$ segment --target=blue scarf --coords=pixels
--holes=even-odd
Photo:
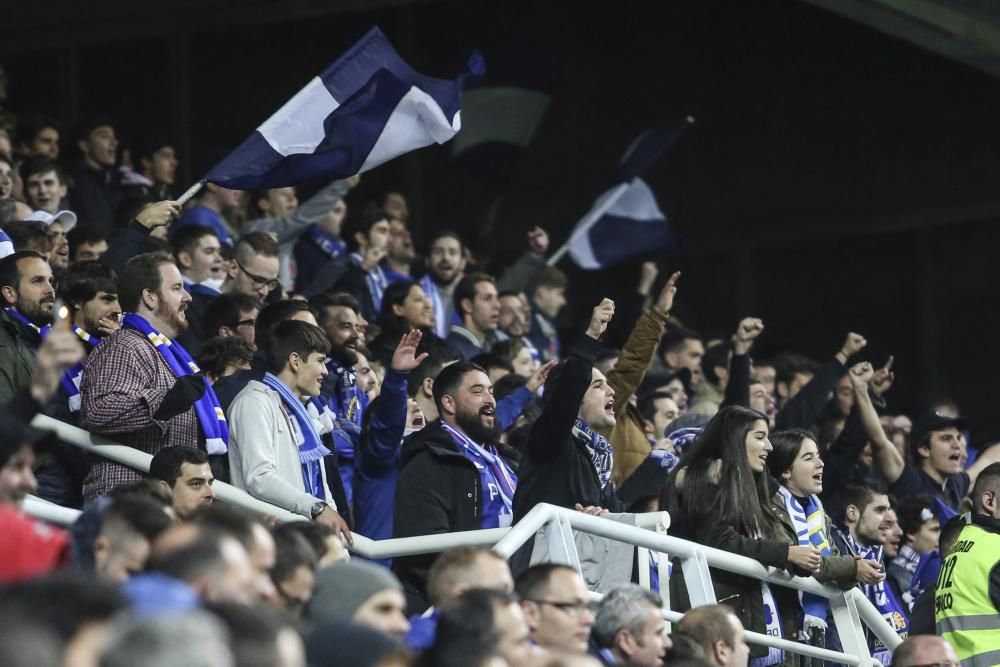
[[[4,309],[9,315],[38,334],[42,339],[48,334],[52,327],[51,325],[47,325],[40,327],[35,324],[13,307],[8,307]]]
[[[366,282],[373,301],[374,307],[376,312],[380,312],[381,310],[384,291],[389,283],[381,267],[377,265],[367,272]]]
[[[193,295],[198,294],[212,298],[221,296],[221,292],[207,285],[199,283],[192,283],[185,281],[185,290]]]
[[[607,485],[611,478],[613,463],[613,452],[611,444],[605,438],[595,431],[593,431],[585,421],[578,417],[572,428],[572,435],[579,442],[584,445],[590,458],[602,491]]]
[[[347,248],[343,241],[325,231],[314,224],[307,227],[304,236],[312,243],[331,259],[341,256],[347,252]]]
[[[896,596],[886,578],[880,583],[875,585],[857,584],[887,622],[899,635],[903,639],[907,638],[909,626],[909,621],[905,605]],[[867,547],[860,547],[848,532],[847,541],[854,553],[864,560],[874,560],[881,563],[883,559],[883,548],[880,544]],[[869,631],[869,646],[872,657],[878,660],[883,664],[891,664],[891,652]]]
[[[457,312],[453,310],[451,323],[447,319],[447,310],[444,306],[438,288],[429,272],[420,279],[419,284],[432,302],[435,320],[434,331],[437,336],[443,339],[448,337],[453,324],[461,324],[461,319]]]
[[[60,384],[68,398],[68,404],[70,412],[78,412],[81,407],[81,398],[79,389],[85,365],[83,360],[65,372],[60,380]],[[79,327],[74,326],[73,330],[84,343],[92,348],[96,347],[102,343],[102,338],[92,336]]]
[[[322,458],[332,453],[322,443],[314,422],[310,416],[306,406],[289,390],[287,386],[271,373],[265,373],[263,383],[278,393],[287,412],[294,418],[294,422],[298,427],[295,433],[296,444],[298,448],[305,488],[310,495],[321,500],[328,500],[322,481]]]
[[[15,252],[12,241],[8,235],[0,228],[0,259],[14,253]]]
[[[142,317],[134,313],[125,313],[122,322],[123,328],[134,330],[146,336],[154,346],[177,378],[199,373],[200,369],[180,343],[172,341],[157,331]],[[196,415],[206,440],[206,450],[208,454],[217,455],[227,454],[229,431],[224,413],[210,384],[206,379],[202,378],[206,388],[204,394],[194,405]]]
[[[506,527],[511,525],[513,513],[512,508],[514,494],[517,483],[517,477],[498,453],[495,447],[489,444],[480,445],[471,440],[465,433],[443,421],[442,426],[452,437],[461,453],[473,463],[480,474],[483,512],[481,527],[486,528]]]
[[[784,486],[779,486],[778,491],[784,502],[785,508],[794,526],[800,546],[813,546],[821,552],[822,558],[831,556],[832,552],[825,529],[825,511],[817,495],[811,495],[806,498],[806,506],[802,507],[798,499]],[[828,615],[829,607],[827,600],[819,596],[805,592],[799,592],[800,603],[805,614],[825,621]]]

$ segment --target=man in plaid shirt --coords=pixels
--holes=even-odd
[[[177,378],[153,343],[143,333],[124,327],[108,337],[88,358],[80,387],[82,426],[93,433],[107,436],[122,444],[153,455],[163,447],[179,445],[198,446],[202,437],[193,406],[205,390],[200,374]],[[124,310],[142,316],[153,328],[172,340],[187,328],[185,312],[192,298],[184,289],[182,276],[170,256],[164,253],[149,253],[131,258],[119,277],[119,300]],[[144,476],[135,469],[95,456],[83,484],[84,502],[89,503],[121,484],[140,479]]]

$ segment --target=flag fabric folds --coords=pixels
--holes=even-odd
[[[664,249],[672,245],[672,234],[666,217],[660,208],[651,189],[640,176],[683,132],[693,120],[689,119],[679,126],[659,127],[644,132],[627,150],[615,173],[611,186],[598,197],[590,210],[576,225],[568,242],[569,254],[582,269],[593,270],[609,267],[633,255]]]
[[[461,128],[460,95],[464,79],[470,74],[481,75],[485,66],[478,52],[469,57],[468,71],[454,79],[437,79],[417,73],[399,56],[381,30],[374,28],[341,57],[313,79],[205,176],[205,180],[231,189],[252,190],[281,187],[344,178],[364,172],[400,155],[434,143],[445,143]]]

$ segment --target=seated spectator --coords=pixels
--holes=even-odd
[[[141,655],[143,664],[153,667],[163,667],[174,664],[182,664],[188,667],[237,667],[226,639],[226,631],[222,623],[210,614],[204,611],[193,610],[183,613],[154,615],[149,617],[127,616],[116,621],[109,630],[106,642],[102,647],[99,665],[103,667],[127,667],[135,664],[136,656]]]
[[[343,198],[338,198],[333,204],[328,213],[317,221],[309,225],[295,243],[293,251],[296,269],[295,284],[297,290],[302,291],[309,286],[325,264],[329,261],[348,254],[348,248],[342,237],[343,224],[347,214],[347,205]]]
[[[348,537],[350,533],[333,502],[321,459],[331,453],[321,442],[319,430],[300,399],[319,395],[321,382],[327,372],[324,362],[330,345],[320,329],[304,322],[286,321],[277,325],[267,341],[266,355],[268,372],[262,381],[251,380],[235,399],[229,409],[232,437],[230,460],[233,484],[260,499],[312,519],[326,523]]]
[[[593,640],[599,650],[608,654],[604,664],[628,664],[637,667],[661,667],[666,652],[670,650],[672,645],[663,616],[663,603],[658,594],[633,584],[610,590],[597,605],[592,631]]]
[[[306,522],[290,522],[281,526],[293,530],[303,536],[309,544],[316,556],[318,569],[337,562],[348,560],[349,556],[340,537],[327,525],[315,522]]]
[[[338,620],[328,620],[318,624],[307,633],[306,642],[306,651],[310,665],[320,667],[412,667],[414,663],[410,655],[399,641],[388,635],[365,625]],[[351,646],[350,656],[345,656],[344,646]]]
[[[433,385],[436,378],[445,367],[460,360],[458,354],[451,348],[443,343],[423,341],[423,349],[428,355],[417,368],[410,372],[407,382],[408,395],[415,400],[427,423],[437,420],[439,416],[433,393]]]
[[[405,600],[400,583],[390,572],[383,567],[369,563],[352,561],[333,564],[318,571],[312,596],[305,610],[305,619],[313,627],[325,621],[349,621],[375,629],[401,640],[411,627],[405,615]]]
[[[437,337],[444,339],[448,337],[452,326],[461,322],[460,316],[455,309],[454,293],[457,285],[463,277],[466,265],[465,246],[461,238],[453,231],[439,231],[430,239],[427,260],[427,272],[419,283],[431,302],[435,319],[434,332]]]
[[[749,660],[750,650],[746,642],[744,627],[730,607],[720,604],[698,607],[687,612],[677,625],[677,631],[695,639],[702,648],[706,659],[718,667],[747,667]]]
[[[226,275],[226,263],[221,252],[221,244],[215,232],[210,228],[198,225],[184,225],[172,233],[170,240],[173,254],[178,267],[185,279],[185,289],[193,295],[200,293],[208,297],[218,296]]]
[[[495,384],[504,377],[514,372],[513,365],[506,358],[490,352],[482,352],[471,358],[470,361],[483,368],[487,373],[492,383]]]
[[[249,606],[230,603],[212,603],[206,608],[214,617],[222,622],[228,632],[228,644],[234,658],[234,667],[272,666],[277,667],[305,667],[305,650],[302,638],[287,618],[264,606]]]
[[[181,276],[168,254],[152,253],[131,258],[119,278],[119,301],[128,314],[123,318],[122,329],[106,339],[90,356],[81,383],[81,423],[87,430],[117,438],[119,442],[153,455],[162,447],[204,442],[208,454],[221,455],[227,451],[228,429],[214,393],[205,379],[191,369],[198,369],[187,352],[173,340],[187,328],[185,311],[191,299],[184,290]],[[89,502],[118,485],[142,477],[134,469],[100,458],[94,462],[84,482],[84,500]]]
[[[491,383],[483,370],[468,362],[458,362],[443,369],[434,383],[433,390],[440,420],[424,428],[404,443],[393,511],[393,537],[403,537],[499,527],[511,524],[512,504],[518,477],[497,450],[496,445],[500,434],[496,422],[496,404],[491,393]],[[427,573],[433,557],[421,555],[395,559],[392,567],[404,584],[414,608],[422,606]]]
[[[207,379],[214,385],[220,380],[228,377],[238,372],[251,369],[254,352],[254,347],[247,343],[243,338],[235,336],[216,336],[205,341],[197,360]],[[220,406],[222,401],[220,397]]]
[[[437,624],[438,630],[433,644],[423,656],[430,665],[487,665],[491,656],[499,657],[508,665],[529,665],[539,651],[531,645],[529,630],[524,613],[513,594],[507,591],[477,588],[465,591],[447,603],[441,610]]]
[[[238,337],[248,344],[251,348],[255,350],[255,323],[259,313],[259,303],[256,298],[242,294],[233,293],[222,295],[208,302],[204,315],[204,329],[207,339],[218,336],[231,337]]]
[[[315,574],[317,567],[317,556],[312,547],[300,531],[290,524],[276,526],[272,533],[276,549],[275,563],[270,573],[277,594],[274,599],[275,606],[297,620],[310,599],[315,581]]]
[[[95,572],[103,578],[114,583],[122,583],[133,575],[143,571],[150,554],[153,543],[159,535],[170,527],[173,521],[160,505],[151,499],[139,496],[116,498],[104,513],[100,528],[93,545]]]
[[[118,143],[112,123],[106,118],[93,115],[79,124],[75,138],[81,157],[70,165],[69,174],[72,184],[70,191],[70,208],[89,226],[98,227],[109,235],[115,224],[115,213],[121,201],[121,174],[116,169]]]
[[[489,275],[482,273],[474,273],[464,276],[456,287],[454,293],[455,311],[461,316],[461,325],[453,325],[447,341],[466,361],[482,352],[489,351],[496,339],[496,334],[499,318],[500,305],[497,296],[496,281]]]
[[[581,576],[574,568],[564,565],[548,563],[532,566],[516,578],[515,585],[534,643],[548,652],[582,654],[587,653],[594,616],[590,608],[589,593]]]
[[[920,667],[928,665],[959,665],[959,660],[953,647],[945,640],[932,634],[910,636],[893,651],[891,664],[895,667]]]
[[[179,519],[190,519],[195,511],[214,502],[215,496],[212,486],[215,480],[206,454],[201,450],[183,444],[162,449],[155,454],[150,463],[149,476],[163,484],[171,493],[173,509]]]
[[[248,556],[253,575],[248,592],[258,601],[270,604],[275,602],[276,592],[270,575],[276,559],[276,549],[275,542],[271,534],[262,523],[245,511],[229,505],[213,504],[197,509],[193,517],[194,523],[211,534],[227,535],[237,540]]]
[[[406,638],[406,644],[413,650],[420,651],[429,648],[434,641],[440,610],[450,604],[465,592],[475,589],[485,589],[509,593],[513,592],[514,586],[509,566],[504,558],[490,549],[473,547],[456,547],[443,553],[435,560],[428,573],[427,588],[427,599],[435,611],[429,616],[414,616],[410,618],[411,629]]]

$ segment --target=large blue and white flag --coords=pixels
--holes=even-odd
[[[630,256],[668,248],[672,243],[672,234],[666,217],[659,207],[652,191],[640,176],[684,131],[694,120],[690,119],[678,126],[654,128],[645,132],[629,147],[617,168],[612,185],[599,196],[590,210],[576,225],[566,245],[572,258],[582,269],[593,270],[609,267]],[[553,263],[561,254],[557,252],[549,263]]]
[[[213,168],[204,180],[232,189],[251,190],[281,187],[344,178],[367,171],[402,154],[435,143],[444,143],[453,137],[461,128],[460,95],[464,79],[470,74],[482,74],[485,66],[478,52],[470,58],[467,73],[451,80],[428,77],[416,72],[401,58],[381,31],[374,28],[334,63],[313,79],[263,124],[234,151]]]

